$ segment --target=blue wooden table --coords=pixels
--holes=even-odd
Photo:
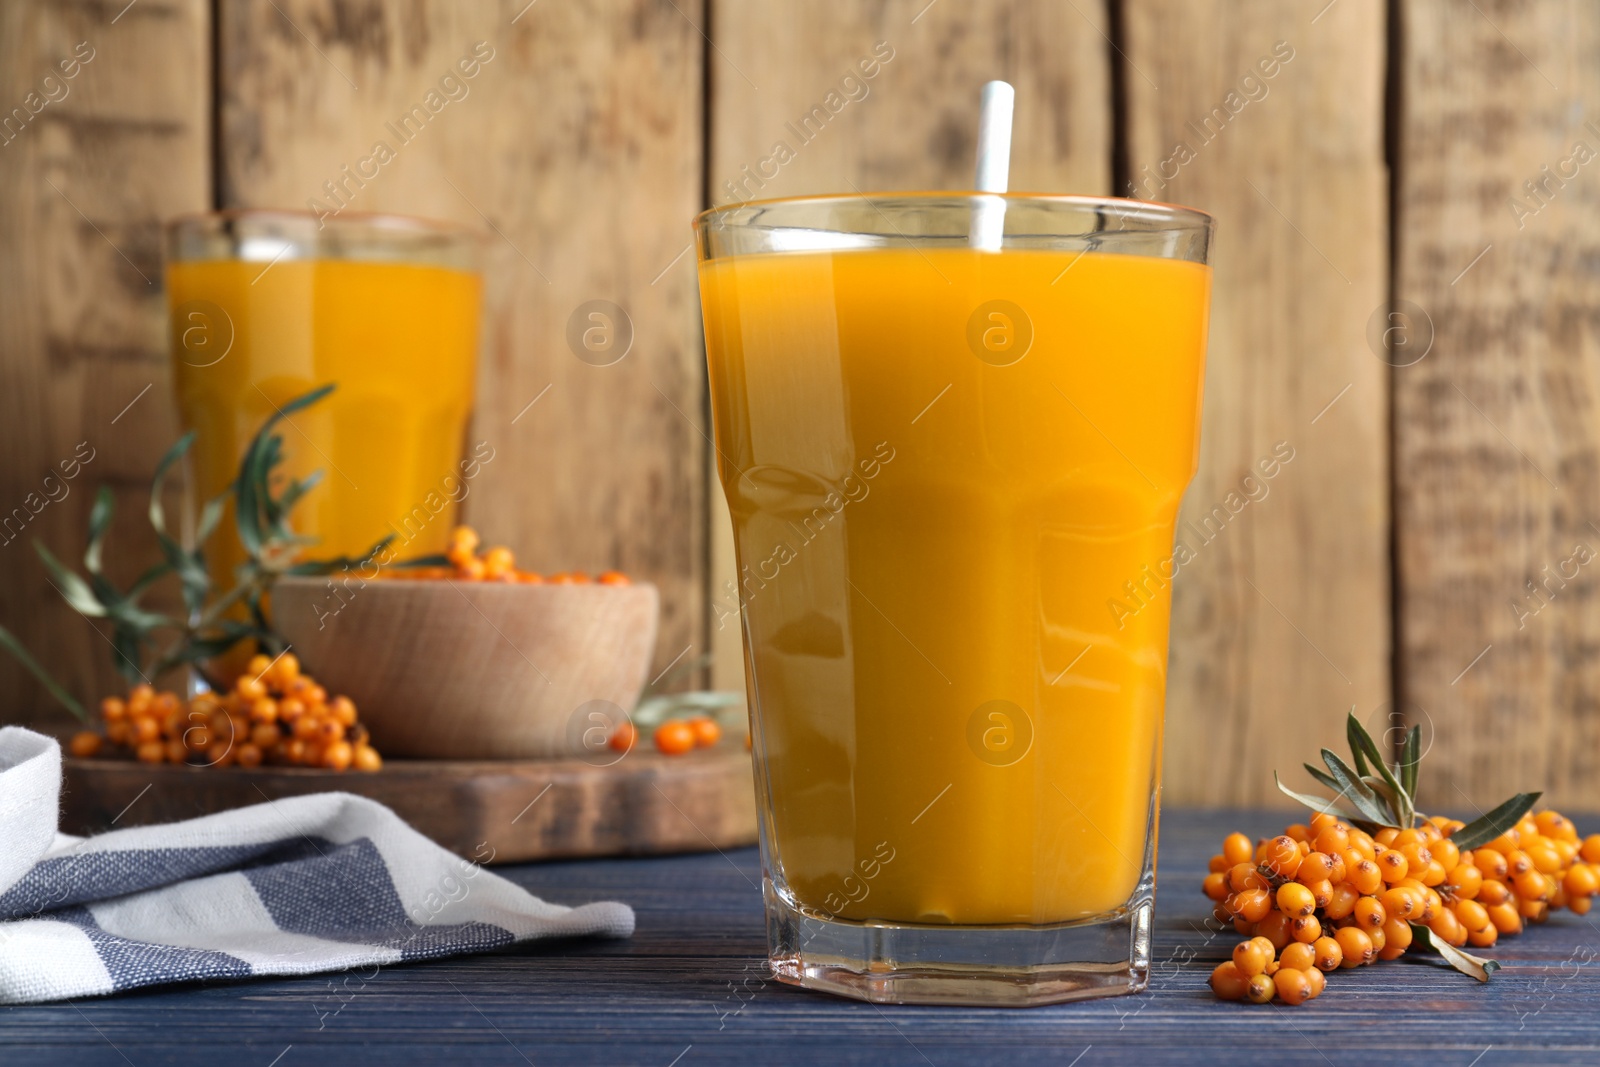
[[[755,850],[657,859],[589,861],[502,868],[502,872],[552,902],[624,899],[637,909],[637,932],[630,941],[549,944],[490,955],[315,978],[213,984],[39,1006],[0,1008],[0,1066],[60,1063],[91,1065],[221,1064],[227,1067],[299,1067],[312,1064],[644,1065],[648,1067],[702,1067],[709,1064],[958,1065],[1240,1064],[1278,1062],[1334,1067],[1406,1064],[1425,1054],[1431,1065],[1600,1064],[1600,926],[1567,913],[1496,948],[1504,967],[1487,987],[1435,964],[1401,961],[1333,975],[1322,998],[1301,1008],[1216,1002],[1206,989],[1207,975],[1238,938],[1210,933],[1204,922],[1211,906],[1196,890],[1207,858],[1228,828],[1267,835],[1285,821],[1266,815],[1174,812],[1164,816],[1153,980],[1145,995],[1019,1011],[878,1007],[784,987],[767,977]]]

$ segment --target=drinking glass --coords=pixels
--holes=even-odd
[[[921,193],[817,197],[750,203],[705,212],[695,223],[716,451],[735,534],[772,969],[780,980],[877,1002],[1024,1005],[1139,991],[1148,977],[1164,695],[1176,512],[1196,465],[1210,282],[1211,217],[1190,209],[1127,200],[1061,196]],[[973,219],[1004,206],[1000,243],[981,245]]]
[[[330,396],[281,423],[288,473],[302,477],[321,468],[323,481],[294,508],[295,531],[316,539],[309,555],[359,557],[380,538],[392,534],[397,557],[443,552],[468,486],[461,457],[473,404],[481,293],[476,234],[447,225],[403,216],[343,215],[327,218],[296,211],[236,211],[183,217],[168,224],[166,273],[172,361],[180,421],[197,435],[192,452],[196,497],[209,500],[233,481],[242,452],[266,419],[296,397],[330,382],[338,386]],[[231,509],[208,556],[215,579],[225,585],[244,552],[231,532]]]

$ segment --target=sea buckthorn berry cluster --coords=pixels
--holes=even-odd
[[[1211,974],[1210,985],[1217,997],[1226,1000],[1244,1000],[1264,1004],[1276,998],[1282,1002],[1293,1005],[1301,1004],[1320,995],[1325,987],[1324,971],[1338,966],[1339,948],[1332,939],[1320,938],[1316,946],[1298,941],[1289,941],[1280,945],[1268,936],[1258,935],[1236,945],[1230,959],[1219,964]],[[1335,962],[1330,966],[1323,966],[1329,952]]]
[[[109,697],[100,702],[105,734],[83,732],[68,742],[71,753],[82,758],[105,753],[107,745],[130,751],[140,762],[252,767],[265,763],[375,772],[382,767],[381,755],[371,746],[366,728],[359,723],[356,706],[344,695],[329,698],[325,689],[301,669],[296,656],[286,652],[275,658],[257,655],[227,693],[201,693],[185,704],[174,692],[159,692],[147,685],[134,686],[127,698]]]
[[[548,576],[517,568],[513,551],[503,546],[493,546],[481,551],[481,538],[472,527],[463,525],[453,528],[444,558],[447,565],[393,567],[380,571],[379,576],[391,579],[446,579],[462,581],[490,581],[526,584],[580,584],[627,585],[631,582],[626,575],[612,569],[593,577],[581,571],[559,573]]]
[[[672,756],[682,755],[698,747],[705,748],[713,747],[721,740],[722,730],[716,720],[707,715],[700,715],[685,719],[670,719],[657,726],[653,735],[653,741],[658,751],[665,755]],[[631,746],[634,734],[632,724],[624,724],[612,738],[612,746],[624,751]],[[618,737],[624,729],[628,731],[627,747],[618,745]]]
[[[1221,999],[1300,1004],[1322,992],[1320,975],[1306,985],[1297,977],[1282,978],[1284,970],[1328,972],[1401,957],[1414,942],[1413,924],[1423,925],[1435,940],[1450,946],[1485,948],[1564,907],[1586,915],[1600,889],[1600,833],[1581,840],[1573,823],[1555,810],[1527,814],[1498,837],[1474,849],[1461,850],[1450,838],[1467,824],[1442,817],[1429,817],[1412,828],[1384,827],[1371,834],[1324,813],[1253,845],[1243,834],[1229,834],[1211,860],[1201,888],[1215,904],[1214,917],[1248,937],[1212,974],[1211,987]],[[1274,981],[1270,991],[1253,977],[1262,973]]]

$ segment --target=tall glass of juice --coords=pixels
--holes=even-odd
[[[477,239],[473,232],[409,217],[242,211],[184,217],[168,225],[166,271],[172,360],[180,420],[197,435],[193,453],[196,498],[210,500],[233,480],[242,451],[263,423],[290,400],[330,382],[337,387],[324,401],[293,414],[282,424],[288,473],[302,477],[320,468],[323,482],[294,509],[296,532],[316,539],[309,555],[359,557],[381,538],[392,534],[398,557],[443,551],[460,502],[469,490],[462,456],[474,392],[481,294]],[[212,571],[222,583],[243,556],[235,538],[222,535],[209,547]]]
[[[917,193],[767,201],[707,211],[696,223],[716,452],[736,542],[772,968],[782,981],[880,1002],[1025,1005],[1138,991],[1148,979],[1169,610],[1176,513],[1196,466],[1209,297],[1211,217],[1183,207],[1086,197]],[[1004,202],[1003,238],[980,244],[973,218]]]

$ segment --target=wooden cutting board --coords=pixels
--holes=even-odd
[[[641,748],[611,766],[597,767],[579,760],[454,761],[392,760],[374,774],[283,767],[201,768],[105,760],[64,760],[62,831],[81,834],[180,820],[291,796],[330,791],[357,793],[385,804],[423,834],[461,856],[481,862],[504,863],[556,858],[707,851],[752,844],[757,836],[751,761],[740,740],[730,739],[715,748],[670,758]]]

